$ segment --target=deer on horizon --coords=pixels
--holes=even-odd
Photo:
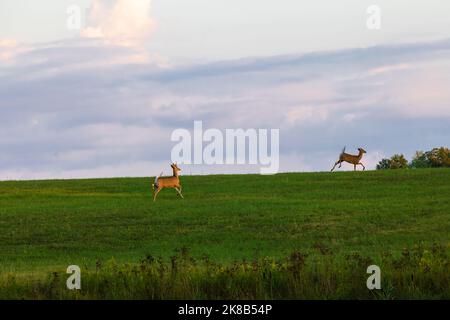
[[[162,172],[159,177],[155,177],[155,180],[153,185],[152,183],[153,191],[153,200],[155,203],[158,193],[164,188],[173,188],[177,191],[178,195],[182,198],[184,198],[182,194],[182,187],[180,181],[178,172],[182,170],[177,166],[177,164],[172,162],[171,167],[173,171],[173,176],[167,177],[162,177]]]
[[[347,162],[354,165],[354,171],[356,171],[356,166],[360,164],[363,168],[363,172],[365,170],[365,166],[360,162],[363,156],[366,152],[363,148],[358,148],[359,153],[357,154],[359,155],[353,155],[345,153],[345,147],[344,147],[339,157],[339,160],[336,162],[331,170],[332,171],[334,170],[337,164],[339,164],[339,168],[341,168],[342,162]]]

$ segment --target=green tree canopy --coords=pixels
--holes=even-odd
[[[408,166],[408,162],[404,156],[403,154],[395,154],[389,159],[383,159],[377,164],[376,168],[377,170],[388,169],[400,169],[407,168]]]
[[[436,167],[450,167],[450,148],[441,147],[439,148],[433,148],[432,150],[425,152],[421,151],[417,151],[411,162],[410,166],[413,168]]]

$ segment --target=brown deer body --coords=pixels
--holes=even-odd
[[[339,160],[336,162],[331,170],[332,171],[334,170],[337,164],[339,164],[339,168],[341,168],[342,162],[347,162],[354,165],[354,169],[356,172],[356,166],[360,164],[363,168],[363,170],[365,170],[365,166],[360,162],[362,158],[364,153],[366,153],[365,149],[359,148],[358,149],[359,152],[358,155],[353,155],[345,153],[345,146],[342,152],[339,157]]]
[[[178,172],[182,170],[176,165],[178,164],[171,164],[171,165],[173,172],[173,176],[169,177],[155,177],[155,181],[153,185],[152,184],[153,190],[153,200],[155,203],[158,193],[164,188],[174,188],[181,197],[182,198],[184,198],[182,194],[182,188],[179,177]]]

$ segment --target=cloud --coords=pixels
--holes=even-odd
[[[13,56],[14,63],[0,69],[0,173],[0,179],[91,177],[124,175],[147,176],[158,174],[170,163],[171,133],[176,128],[192,129],[194,120],[203,120],[204,128],[280,128],[280,166],[283,171],[308,170],[329,170],[344,145],[349,152],[363,146],[368,152],[363,161],[368,169],[373,169],[380,157],[398,153],[412,154],[417,149],[427,149],[448,143],[450,132],[449,95],[450,41],[378,47],[294,55],[252,58],[201,64],[167,67],[163,60],[149,53],[150,59],[127,59],[139,54],[141,48],[108,43],[100,39],[80,38],[31,47]],[[258,172],[258,168],[192,166],[186,167],[183,173]],[[15,48],[18,44],[2,42],[2,48]]]
[[[407,70],[411,69],[413,67],[409,64],[401,63],[400,64],[390,65],[380,66],[372,69],[368,71],[368,75],[370,76],[374,76],[396,71]]]
[[[0,67],[5,66],[3,67],[11,66],[14,64],[14,60],[16,56],[26,51],[27,51],[27,47],[25,45],[21,44],[16,40],[11,38],[3,38],[5,39],[0,38]]]
[[[296,125],[301,124],[307,122],[315,123],[317,122],[321,122],[325,121],[328,117],[329,113],[327,108],[318,106],[312,107],[314,106],[298,106],[300,107],[295,107],[288,110],[287,111],[286,119],[288,124],[292,126],[292,125]]]
[[[149,36],[154,26],[154,21],[150,18],[151,0],[117,0],[112,5],[108,5],[105,1],[99,0],[94,0],[88,18],[88,26],[81,31],[81,36],[88,38],[99,38],[116,45],[131,46],[139,43]]]
[[[397,80],[390,91],[390,105],[395,105],[399,106],[399,112],[409,117],[425,117],[433,115],[443,117],[450,117],[450,91],[447,89],[450,88],[450,74],[442,71],[448,70],[450,66],[447,61],[447,64],[439,63],[434,63],[418,70],[410,74],[407,78],[403,77]]]

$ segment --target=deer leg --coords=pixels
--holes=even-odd
[[[356,164],[354,164],[354,171],[356,171]]]
[[[363,168],[363,172],[365,170],[365,166],[360,162],[361,163],[357,163],[360,164]]]
[[[163,188],[157,188],[155,192],[154,193],[153,201],[155,202],[156,200],[156,198],[158,194],[161,190]]]
[[[180,197],[184,199],[183,194],[182,196],[181,185],[179,190],[176,186],[175,188],[178,194],[179,196],[180,194]]]
[[[331,172],[334,170],[337,164],[341,164],[340,163],[339,159],[334,165],[332,169],[331,168]]]
[[[184,199],[183,195],[182,194],[182,186],[180,185],[179,189],[180,187],[180,194],[183,199]]]

